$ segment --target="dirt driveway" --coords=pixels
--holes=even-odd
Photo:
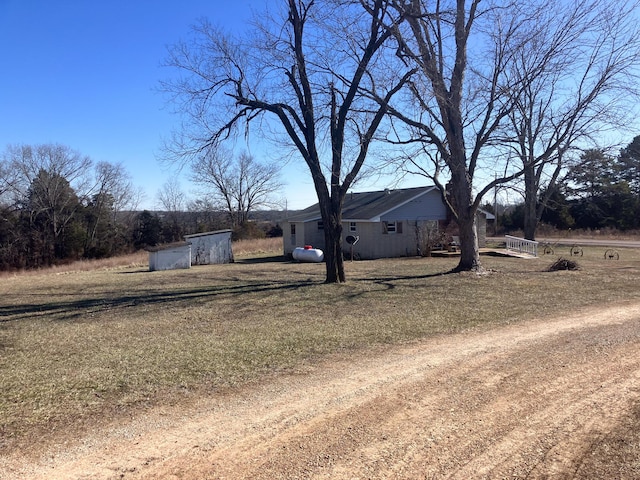
[[[640,478],[640,303],[580,312],[565,318],[539,320],[489,330],[436,338],[406,346],[380,349],[350,358],[336,358],[231,395],[197,399],[187,408],[158,408],[147,415],[73,440],[29,465],[18,455],[0,460],[0,478],[151,479],[257,478],[262,479],[488,478]]]

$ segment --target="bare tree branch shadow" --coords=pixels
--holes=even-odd
[[[79,318],[87,314],[108,310],[136,307],[141,305],[178,304],[201,300],[212,299],[219,296],[240,296],[244,294],[260,292],[277,294],[286,291],[290,291],[317,284],[310,280],[294,282],[276,282],[246,283],[229,286],[209,286],[164,292],[143,292],[135,294],[118,293],[114,295],[91,298],[84,298],[79,300],[43,302],[19,305],[5,306],[0,307],[0,323],[19,320],[41,315],[55,315],[57,320],[67,320]]]

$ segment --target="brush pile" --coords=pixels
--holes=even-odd
[[[569,270],[574,271],[580,269],[579,265],[575,262],[561,257],[548,268],[548,271],[552,272],[555,271]]]

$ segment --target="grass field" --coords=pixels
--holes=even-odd
[[[176,403],[196,394],[225,391],[278,373],[299,371],[324,355],[347,352],[372,346],[414,341],[430,336],[523,321],[597,305],[640,300],[640,249],[618,249],[620,260],[605,260],[603,247],[584,248],[584,256],[573,258],[582,268],[578,271],[547,272],[547,268],[560,256],[569,257],[569,247],[556,249],[555,255],[528,260],[483,256],[483,264],[491,272],[486,275],[446,273],[458,263],[456,258],[409,258],[345,263],[349,282],[341,285],[324,285],[324,265],[286,262],[275,246],[236,248],[236,264],[201,266],[186,270],[148,272],[143,258],[89,268],[69,268],[6,276],[0,279],[0,450],[10,449],[60,429],[80,428],[101,418],[123,415],[163,402]]]

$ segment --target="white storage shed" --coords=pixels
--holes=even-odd
[[[189,269],[191,266],[191,245],[185,241],[180,243],[176,243],[147,248],[149,255],[149,271],[184,269]]]
[[[227,230],[229,229],[188,235],[185,236],[186,241],[191,244],[191,263],[194,265],[201,265],[231,263],[234,261],[231,238],[232,230]]]

